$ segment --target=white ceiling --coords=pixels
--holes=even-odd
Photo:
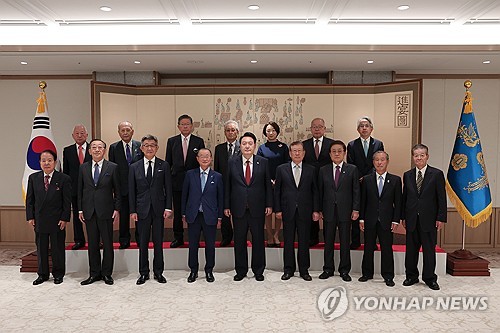
[[[162,73],[318,73],[353,70],[395,71],[399,74],[411,73],[468,74],[500,74],[500,0],[224,0],[104,0],[69,1],[65,0],[0,0],[0,75],[88,74],[94,71],[158,71]],[[259,4],[260,10],[249,11],[247,5]],[[407,11],[399,11],[396,7],[403,4],[411,6]],[[112,11],[104,12],[98,9],[104,5],[112,7]],[[491,64],[483,64],[483,60],[490,60]],[[141,64],[134,64],[134,60],[140,60]],[[367,60],[373,60],[374,64],[367,64]],[[258,60],[252,65],[249,60]]]

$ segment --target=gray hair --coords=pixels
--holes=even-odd
[[[361,117],[361,118],[357,120],[357,128],[359,128],[359,127],[361,123],[361,122],[365,121],[369,124],[372,129],[373,127],[373,123],[371,119],[367,116],[365,116]]]

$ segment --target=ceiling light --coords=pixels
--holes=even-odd
[[[368,64],[372,64],[375,62],[372,60],[368,60],[367,62]]]
[[[259,61],[255,60],[251,60],[250,62],[253,64],[257,63]]]
[[[20,64],[22,65],[26,65],[29,63],[25,61],[21,61]]]
[[[134,64],[140,64],[141,62],[137,60],[136,61],[135,59]]]
[[[485,64],[489,64],[492,62],[490,60],[486,60],[481,63]]]
[[[247,8],[250,10],[257,10],[261,8],[257,5],[249,5]]]
[[[408,5],[401,5],[396,8],[401,11],[407,10],[411,7]]]
[[[113,9],[111,7],[107,6],[102,6],[101,5],[100,10],[105,12],[109,12]]]

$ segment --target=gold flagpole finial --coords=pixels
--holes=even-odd
[[[472,85],[472,83],[470,80],[466,80],[464,83],[464,87],[466,88],[466,95],[464,99],[464,108],[463,112],[467,114],[472,112],[472,101],[473,99],[469,90]]]
[[[473,83],[469,80],[466,80],[464,83],[464,87],[466,88],[466,92],[467,91],[471,88],[472,84]]]
[[[44,81],[40,81],[38,85],[40,89],[45,90],[45,89],[47,86],[46,82]]]

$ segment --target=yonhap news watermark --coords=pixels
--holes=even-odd
[[[317,301],[317,307],[322,318],[328,322],[343,315],[349,310],[360,311],[423,311],[427,310],[446,311],[484,311],[488,309],[488,296],[482,296],[461,295],[449,296],[355,296],[349,297],[346,289],[340,286],[325,289],[319,295]]]

